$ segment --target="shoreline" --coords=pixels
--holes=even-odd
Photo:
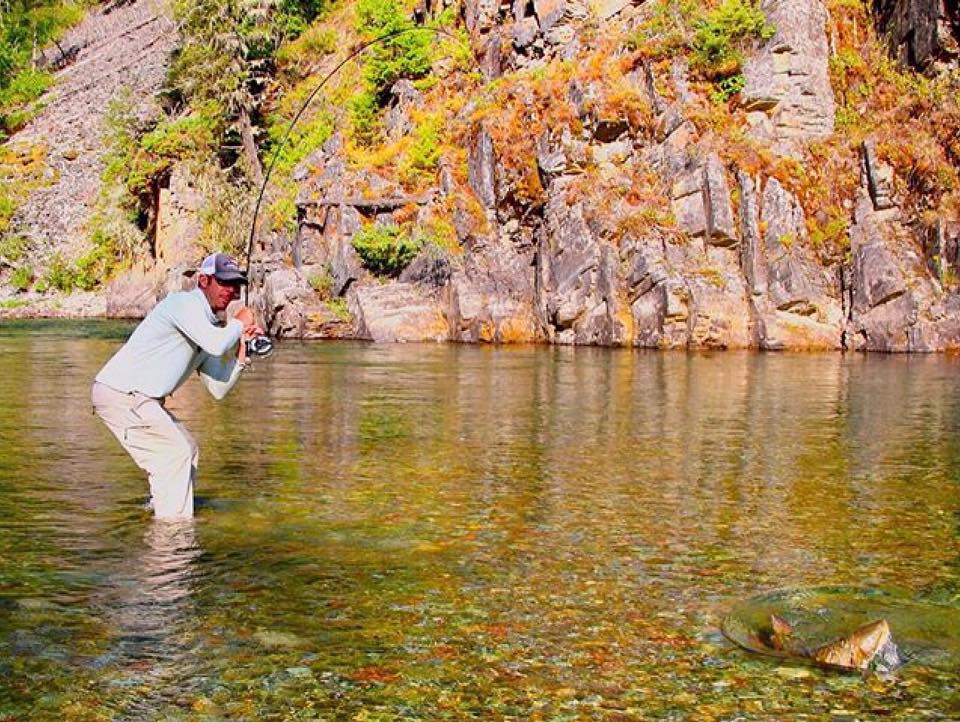
[[[895,351],[868,349],[834,348],[784,348],[691,346],[681,347],[662,347],[631,345],[571,344],[538,341],[496,342],[475,341],[471,342],[449,339],[439,340],[410,340],[382,341],[354,336],[330,336],[318,337],[281,336],[277,338],[279,351],[284,343],[342,342],[381,345],[465,346],[492,347],[510,349],[536,348],[577,349],[598,349],[646,352],[707,353],[751,353],[781,355],[812,355],[823,354],[932,357],[937,356],[960,356],[960,348],[948,348],[932,351]],[[10,315],[0,308],[0,336],[7,328],[23,329],[31,325],[84,323],[103,324],[124,324],[132,328],[142,320],[143,316],[113,317],[102,315]]]

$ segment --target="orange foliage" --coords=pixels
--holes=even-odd
[[[362,684],[390,683],[400,680],[400,675],[383,667],[372,665],[355,670],[347,676],[351,679]]]

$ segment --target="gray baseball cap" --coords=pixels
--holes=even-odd
[[[219,252],[211,254],[204,258],[197,271],[199,274],[214,276],[218,281],[225,282],[239,282],[243,284],[248,283],[246,275],[239,267],[235,259],[227,254]]]

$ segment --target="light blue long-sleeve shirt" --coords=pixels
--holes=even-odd
[[[236,382],[242,369],[235,357],[226,358],[225,354],[238,343],[243,331],[243,322],[233,318],[223,327],[217,325],[217,319],[200,288],[189,291],[172,293],[160,302],[141,322],[127,341],[98,373],[96,380],[118,391],[126,393],[135,391],[154,398],[162,398],[172,393],[196,370],[208,391],[217,399],[223,398]]]

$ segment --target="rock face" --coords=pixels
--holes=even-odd
[[[621,37],[644,21],[642,4],[623,0],[464,0],[463,14],[479,69],[488,80],[521,69],[531,82],[509,86],[520,110],[507,130],[483,99],[469,100],[453,119],[461,147],[440,161],[434,187],[412,193],[374,170],[353,167],[341,136],[335,135],[293,171],[299,185],[297,232],[259,250],[252,272],[251,297],[274,336],[308,338],[358,338],[381,342],[547,343],[662,348],[729,348],[900,351],[960,350],[960,223],[944,218],[919,222],[903,195],[905,184],[883,160],[883,144],[869,139],[861,147],[858,192],[852,175],[843,202],[831,210],[844,215],[837,247],[821,248],[819,208],[811,208],[810,191],[789,170],[809,159],[808,148],[834,132],[834,100],[828,69],[827,14],[822,0],[764,0],[763,7],[777,32],[751,54],[743,70],[744,145],[772,161],[752,162],[748,153],[727,153],[704,114],[697,84],[683,56],[657,64],[637,55],[612,53],[601,67],[580,68],[551,85],[550,62],[575,68],[601,36]],[[187,177],[174,177],[161,201],[156,248],[161,270],[135,274],[110,288],[106,313],[138,315],[178,282],[175,268],[188,253],[198,214]],[[951,58],[957,11],[952,3],[880,2],[888,28],[921,66]],[[365,264],[357,233],[396,225],[425,233],[420,252],[404,268],[377,276]],[[394,144],[409,142],[427,92],[400,80],[384,117],[385,136]]]
[[[955,68],[960,57],[960,9],[954,0],[877,0],[874,4],[878,12],[881,28],[887,33],[890,43],[902,61],[920,70]]]
[[[892,169],[880,162],[872,140],[862,146],[861,195],[850,217],[850,260],[825,262],[813,245],[803,205],[784,183],[725,163],[684,113],[693,97],[684,63],[674,63],[664,78],[642,62],[624,80],[652,115],[647,136],[633,136],[624,117],[604,113],[602,84],[572,80],[563,99],[580,123],[549,126],[535,138],[534,154],[542,198],[537,204],[519,202],[516,174],[498,143],[495,128],[480,118],[466,136],[462,179],[442,168],[437,193],[414,198],[369,172],[349,170],[336,137],[311,159],[300,197],[301,228],[292,253],[300,280],[278,295],[274,279],[289,278],[290,271],[274,270],[267,285],[268,310],[280,334],[323,335],[305,309],[323,305],[302,279],[327,268],[332,296],[347,301],[352,336],[382,341],[536,342],[665,348],[852,349],[887,351],[931,351],[958,347],[957,297],[945,293],[937,276],[960,271],[960,227],[942,224],[937,232],[919,240],[901,213]],[[828,75],[827,15],[821,0],[768,0],[763,7],[778,30],[746,63],[743,104],[752,117],[753,139],[787,158],[796,157],[803,144],[833,132],[834,101]],[[569,0],[536,0],[531,3],[466,2],[466,19],[476,48],[489,76],[576,51],[584,17],[613,17],[630,9],[623,3],[582,4]],[[392,222],[403,215],[429,218],[441,202],[450,202],[461,253],[424,254],[396,280],[374,279],[354,250],[351,239],[362,225]],[[633,177],[652,170],[664,186],[672,223],[650,222],[648,209],[629,200]],[[391,111],[391,134],[406,132],[403,117]],[[398,89],[401,98],[413,97],[408,87]]]
[[[185,168],[178,166],[173,169],[170,176],[168,186],[160,189],[158,202],[154,254],[159,266],[166,268],[173,268],[188,265],[198,257],[196,241],[200,233],[200,213],[203,206],[203,198],[195,188],[192,178]]]
[[[17,143],[40,143],[48,146],[48,162],[54,173],[54,181],[34,191],[15,216],[14,225],[30,238],[32,248],[41,259],[54,249],[71,259],[87,246],[86,224],[98,199],[103,163],[97,152],[105,131],[103,121],[112,100],[128,103],[135,114],[145,116],[156,112],[156,95],[164,80],[170,54],[177,40],[176,28],[159,0],[135,0],[129,3],[111,4],[92,12],[85,21],[67,34],[60,44],[72,61],[57,73],[56,83],[42,102],[45,110],[14,136]],[[48,50],[50,63],[56,67],[60,56]]]
[[[775,33],[755,57],[749,58],[744,67],[745,86],[742,93],[744,109],[767,114],[773,123],[773,137],[767,139],[778,141],[801,140],[825,136],[833,132],[835,105],[828,73],[828,47],[825,29],[827,14],[821,0],[765,0],[761,6],[776,29]]]

